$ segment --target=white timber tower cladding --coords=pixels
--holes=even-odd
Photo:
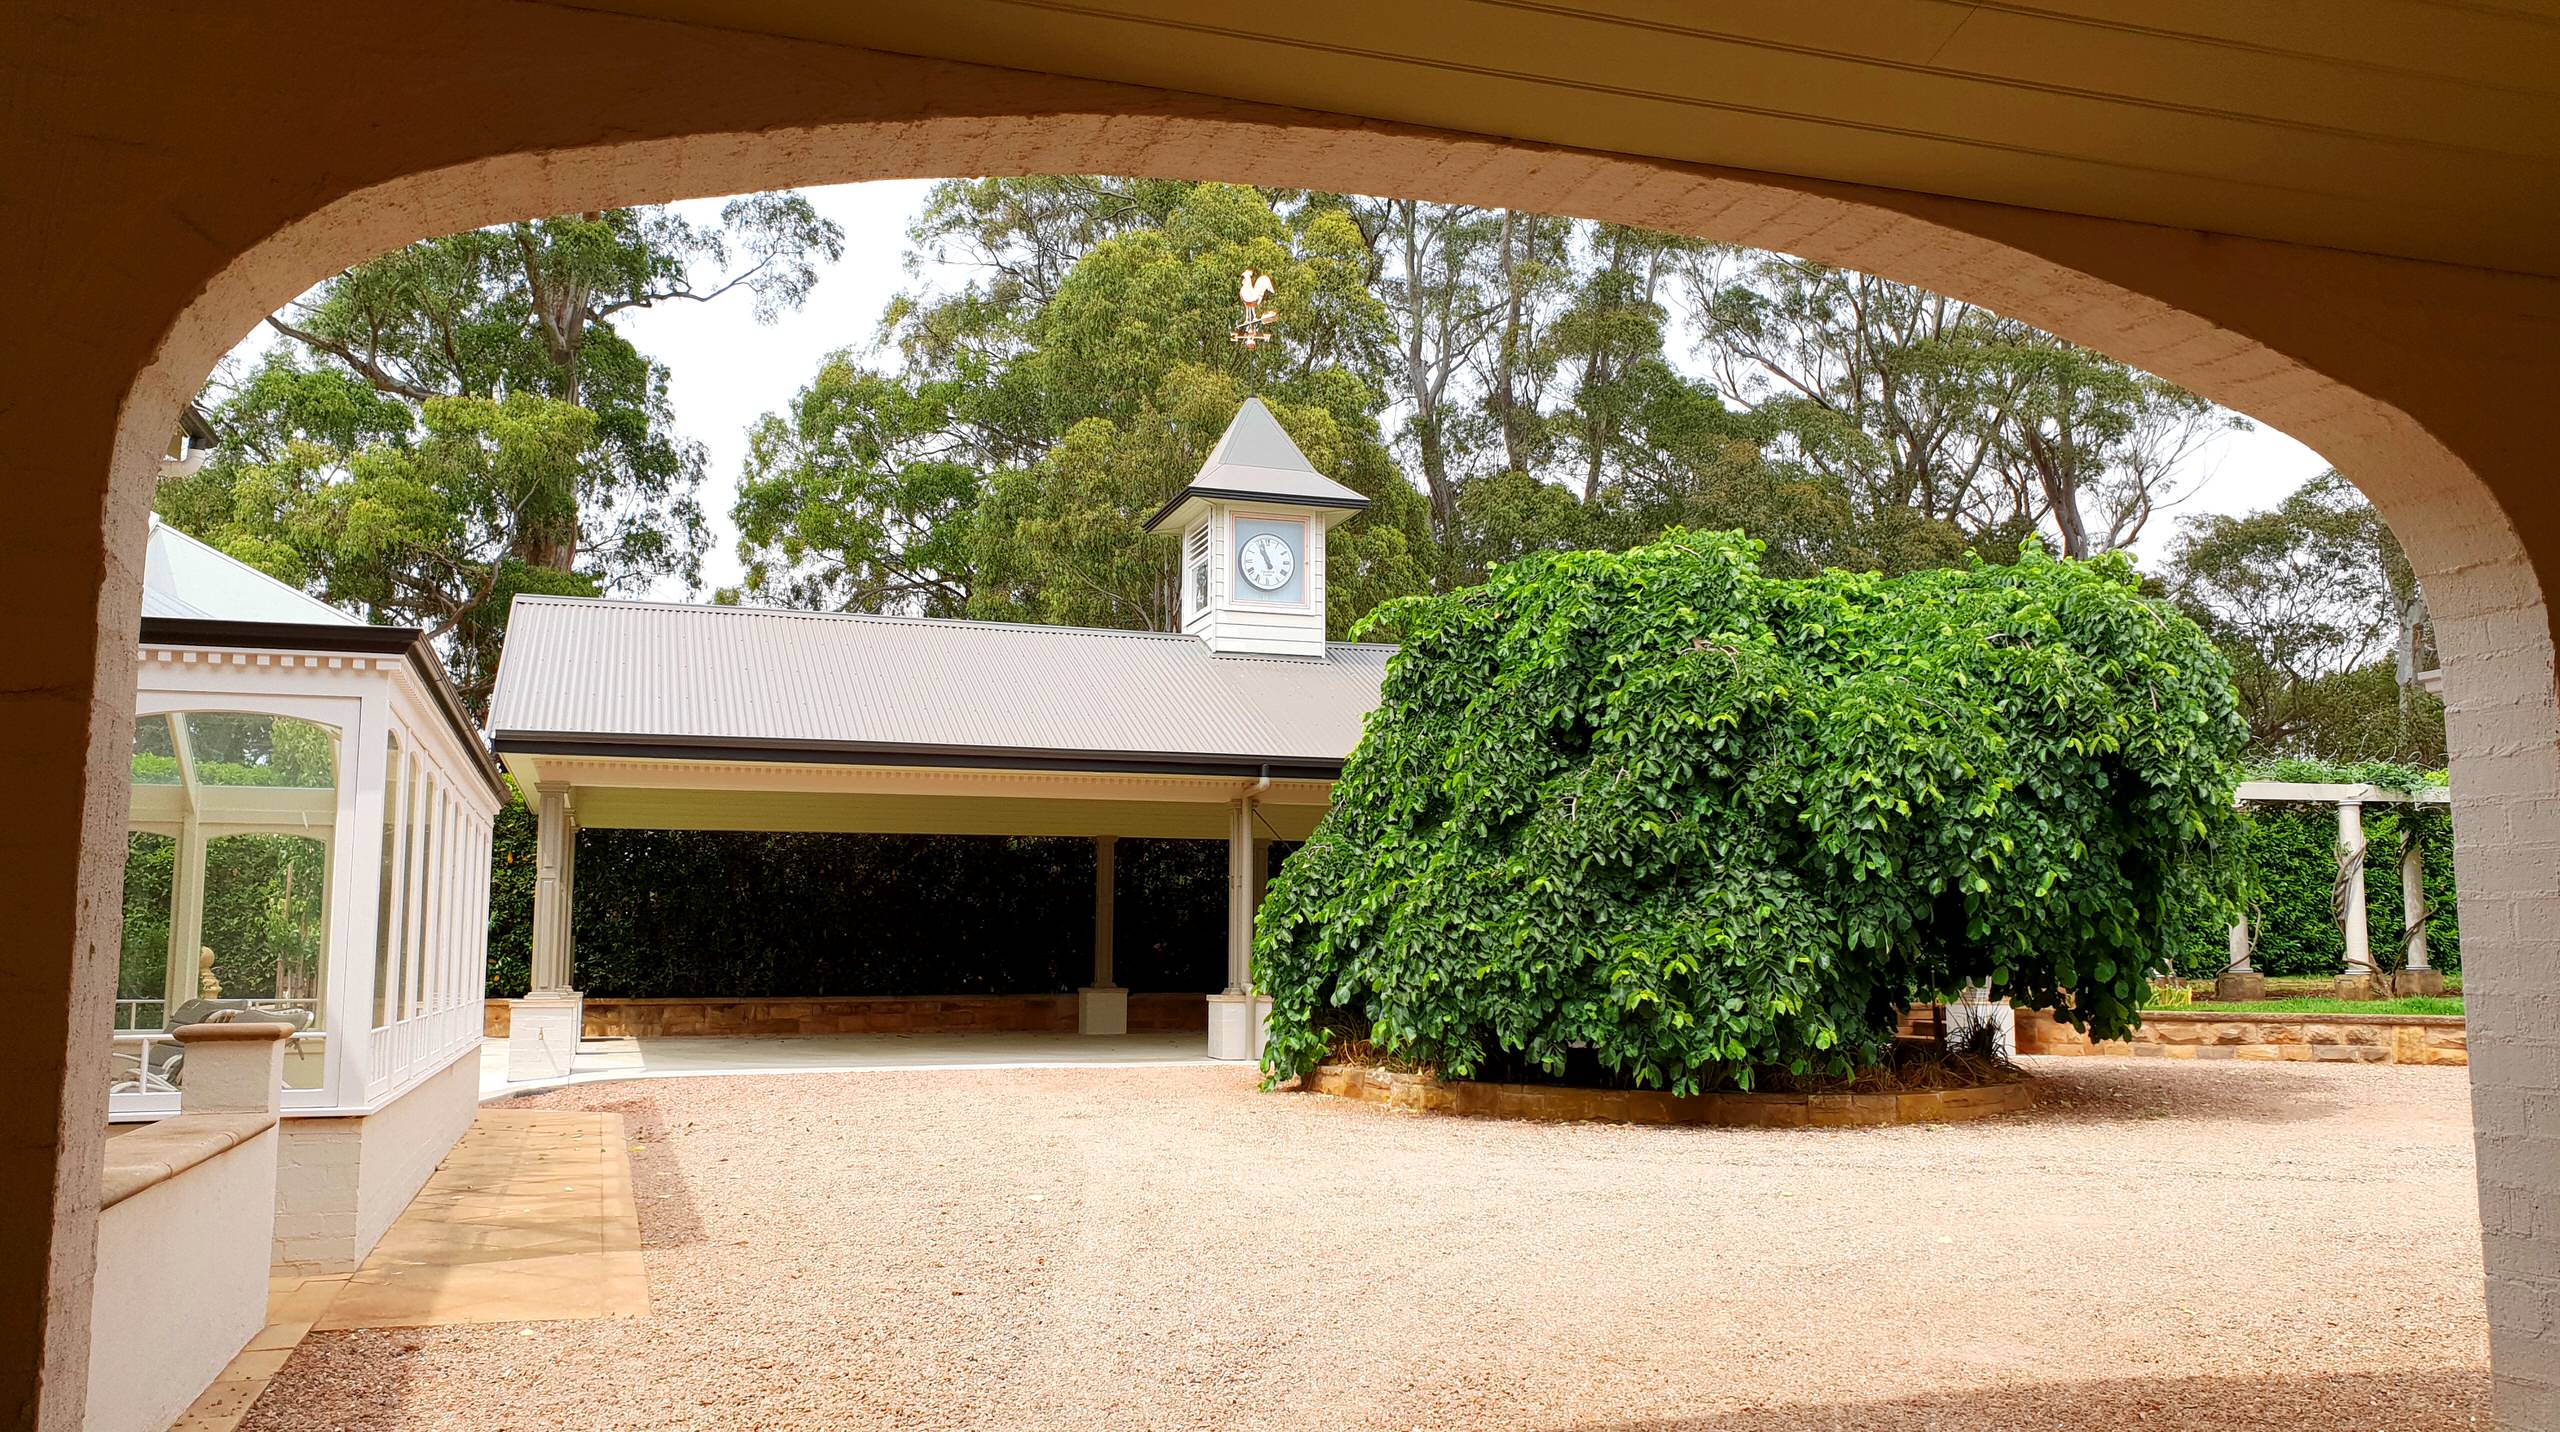
[[[1326,530],[1369,505],[1361,493],[1318,474],[1259,398],[1248,398],[1190,484],[1149,521],[1146,531],[1180,533],[1183,630],[1203,640],[1214,653],[1322,658],[1326,656]]]

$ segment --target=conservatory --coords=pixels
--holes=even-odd
[[[186,1077],[184,1054],[169,1032],[187,1024],[254,1020],[290,1024],[282,1100],[287,1117],[359,1120],[387,1111],[476,1052],[479,1038],[491,832],[504,787],[430,646],[417,630],[365,625],[155,521],[149,539],[132,751],[122,946],[112,1029],[111,1119],[126,1121],[174,1113]],[[468,1123],[470,1099],[423,1119],[423,1128]]]

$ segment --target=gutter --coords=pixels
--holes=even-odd
[[[493,794],[503,806],[509,793],[502,772],[421,628],[391,626],[285,623],[145,616],[140,623],[139,641],[145,644],[226,648],[267,651],[290,650],[383,656],[402,655],[434,697]]]
[[[1075,750],[842,741],[828,742],[773,738],[676,737],[502,730],[493,734],[499,754],[578,756],[612,759],[644,759],[1179,775],[1252,778],[1249,794],[1267,790],[1275,779],[1333,781],[1341,775],[1341,759],[1205,753]]]

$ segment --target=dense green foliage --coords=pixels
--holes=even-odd
[[[594,830],[579,833],[575,895],[576,965],[580,986],[598,997],[799,996],[1058,993],[1090,983],[1094,846],[1082,839]],[[1225,848],[1218,842],[1121,839],[1116,848],[1115,982],[1138,991],[1210,991],[1224,982]],[[500,812],[495,834],[488,991],[493,999],[521,995],[528,984],[536,843],[533,817],[519,800]]]
[[[1500,1069],[1563,1073],[1586,1051],[1600,1076],[1683,1091],[1765,1070],[1840,1074],[1880,1058],[1900,1009],[1979,980],[2023,1004],[2058,1008],[2103,1038],[2129,1028],[2175,911],[2229,907],[2241,726],[2224,662],[2196,626],[2138,592],[2124,561],[2060,562],[2029,551],[2016,566],[1778,581],[1758,573],[1759,545],[1735,534],[1680,534],[1644,549],[1536,557],[1499,570],[1485,586],[1383,608],[1405,641],[1323,826],[1280,874],[1258,925],[1256,982],[1276,1000],[1267,1072],[1278,1078],[1311,1066],[1344,1024],[1385,1050],[1463,1077]]]

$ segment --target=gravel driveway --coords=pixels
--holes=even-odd
[[[1252,1090],[1246,1072],[1221,1068],[888,1073],[652,1081],[561,1090],[536,1102],[626,1114],[654,1304],[648,1319],[326,1334],[306,1341],[243,1426],[255,1428],[1592,1428],[1629,1429],[2454,1428],[2487,1423],[2486,1341],[2464,1070],[2033,1060],[2048,1089],[2038,1111],[1983,1125],[1855,1131],[1677,1130],[1460,1120]]]

